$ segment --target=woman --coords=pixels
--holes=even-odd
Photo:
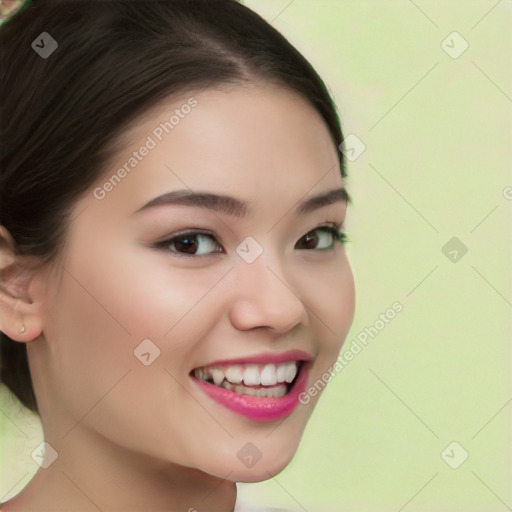
[[[41,416],[45,442],[32,456],[41,467],[23,491],[2,505],[1,511],[238,511],[235,482],[258,482],[278,474],[290,461],[320,394],[309,390],[334,364],[354,317],[354,285],[341,231],[349,198],[344,185],[345,174],[340,123],[326,87],[308,62],[268,23],[235,0],[91,1],[34,0],[0,28],[5,73],[1,86],[2,110],[1,145],[2,379],[23,402]]]

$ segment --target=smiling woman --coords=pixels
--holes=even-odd
[[[45,443],[35,455],[41,468],[23,490],[2,505],[2,511],[180,511],[215,512],[242,511],[236,497],[236,482],[259,482],[278,474],[291,461],[319,395],[304,404],[298,397],[335,362],[354,316],[354,281],[345,251],[343,227],[349,196],[345,188],[341,130],[336,110],[325,86],[309,63],[268,23],[235,0],[188,0],[151,2],[35,0],[0,28],[5,74],[1,84],[1,251],[2,379],[26,406],[40,414]],[[45,56],[31,47],[35,35],[54,50]],[[195,103],[175,123],[171,119],[192,97]],[[119,174],[132,157],[138,165]]]

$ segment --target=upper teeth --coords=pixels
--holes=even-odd
[[[194,371],[195,376],[202,380],[206,380],[211,377],[216,385],[220,385],[224,379],[234,384],[239,384],[243,381],[244,384],[248,386],[262,385],[267,386],[272,386],[278,383],[291,383],[297,374],[299,363],[298,361],[293,361],[277,364],[271,364],[259,365],[255,364],[239,365],[233,365],[222,367],[207,367],[199,368]]]

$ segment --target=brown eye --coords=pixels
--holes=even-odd
[[[331,226],[321,226],[307,233],[298,243],[302,243],[303,246],[298,248],[302,250],[324,250],[333,249],[335,246],[335,242],[338,241],[343,244],[345,241],[345,235],[337,227]],[[321,244],[321,248],[317,246]]]
[[[155,244],[158,248],[182,255],[189,256],[203,256],[218,252],[222,252],[222,248],[211,234],[199,232],[186,232],[174,236],[170,238]]]

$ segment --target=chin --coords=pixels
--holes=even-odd
[[[286,468],[294,456],[298,445],[298,441],[292,446],[289,445],[271,446],[271,442],[265,447],[255,439],[254,442],[259,444],[262,449],[260,453],[256,453],[253,448],[249,448],[243,451],[239,448],[237,442],[237,456],[234,460],[231,452],[226,456],[212,457],[213,465],[209,460],[208,467],[203,466],[203,471],[215,476],[235,482],[253,483],[267,480],[278,474]]]
[[[267,461],[264,465],[263,461],[259,461],[256,465],[251,468],[243,469],[238,469],[229,476],[229,479],[235,482],[248,483],[254,483],[264,481],[272,478],[277,475],[286,468],[293,457],[288,457],[284,460],[280,461]]]

